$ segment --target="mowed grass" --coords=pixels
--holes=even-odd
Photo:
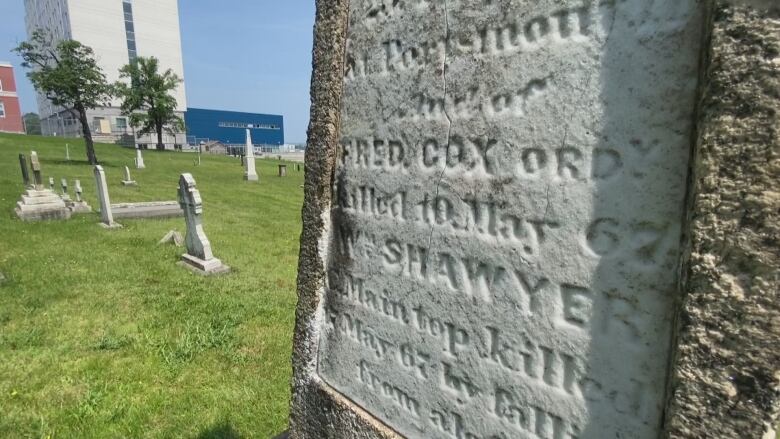
[[[164,220],[120,220],[124,229],[109,231],[98,226],[98,214],[75,215],[70,221],[23,223],[13,214],[14,206],[23,190],[17,154],[37,150],[45,177],[68,178],[72,195],[73,180],[79,177],[88,202],[96,209],[95,183],[80,140],[0,134],[0,270],[8,279],[0,287],[0,438],[210,438],[269,437],[285,429],[288,415],[291,343],[294,320],[296,268],[299,244],[303,173],[288,163],[288,177],[276,178],[278,160],[257,160],[260,184],[244,183],[239,159],[204,154],[201,166],[195,165],[197,154],[145,151],[146,170],[134,170],[134,151],[111,145],[96,145],[97,156],[106,170],[112,202],[176,200],[179,174],[192,172],[204,202],[204,226],[216,256],[232,267],[231,275],[204,278],[176,265],[183,248],[157,243],[170,229],[186,232],[183,218]],[[138,188],[121,186],[124,165],[130,167]],[[69,143],[71,162],[65,162],[65,142]]]

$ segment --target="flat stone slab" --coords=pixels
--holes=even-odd
[[[180,205],[177,201],[167,201],[163,202],[120,203],[111,205],[111,210],[115,219],[123,218],[128,219],[170,218],[183,216],[183,212]]]
[[[75,201],[71,201],[73,202],[68,203],[68,208],[74,213],[88,213],[92,212],[92,208],[84,201],[79,202]]]
[[[123,181],[121,182],[123,186],[136,186],[138,185],[136,181]]]
[[[61,197],[49,189],[40,190],[28,189],[21,197],[21,203],[26,205],[49,204],[58,204],[59,201],[63,201]]]
[[[157,243],[161,245],[171,243],[178,247],[182,246],[184,243],[184,238],[180,232],[174,230],[171,230]]]

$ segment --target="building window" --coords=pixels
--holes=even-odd
[[[5,111],[4,102],[0,102],[0,118],[5,118],[6,116]]]
[[[246,128],[257,129],[278,130],[280,129],[278,125],[266,124],[251,124],[236,122],[219,122],[217,126],[224,128]]]
[[[103,117],[94,117],[93,120],[93,125],[92,130],[96,133],[103,133],[102,129],[103,125],[103,121],[106,119]]]
[[[117,117],[115,120],[116,129],[119,131],[125,131],[127,128],[127,119],[124,117]]]

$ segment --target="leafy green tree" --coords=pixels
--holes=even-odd
[[[162,138],[164,131],[172,134],[183,130],[184,126],[183,120],[175,114],[177,102],[172,93],[182,81],[172,70],[168,68],[164,73],[159,73],[159,63],[156,57],[137,57],[132,62],[120,69],[120,77],[127,82],[117,82],[116,87],[119,96],[123,99],[122,112],[130,117],[131,124],[135,127],[140,127],[140,134],[157,133],[157,149],[164,149]]]
[[[49,34],[41,30],[36,30],[28,41],[23,42],[13,50],[23,58],[22,66],[31,70],[26,74],[35,88],[49,99],[54,105],[62,107],[76,114],[80,122],[86,146],[87,158],[90,164],[98,164],[89,123],[87,119],[87,110],[106,105],[114,94],[113,86],[108,83],[102,70],[98,65],[92,49],[74,40],[53,41]]]
[[[40,135],[42,134],[40,117],[37,113],[32,112],[26,113],[23,117],[26,133],[26,134],[31,135]]]

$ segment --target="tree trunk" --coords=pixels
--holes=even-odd
[[[162,140],[163,130],[163,124],[159,123],[156,123],[157,143],[157,149],[159,150],[163,150],[166,148],[165,147]]]
[[[82,130],[86,147],[86,151],[88,162],[92,165],[97,165],[98,163],[94,148],[94,144],[91,133],[85,107],[80,103],[75,105],[75,109],[78,113],[79,118],[82,128]]]

